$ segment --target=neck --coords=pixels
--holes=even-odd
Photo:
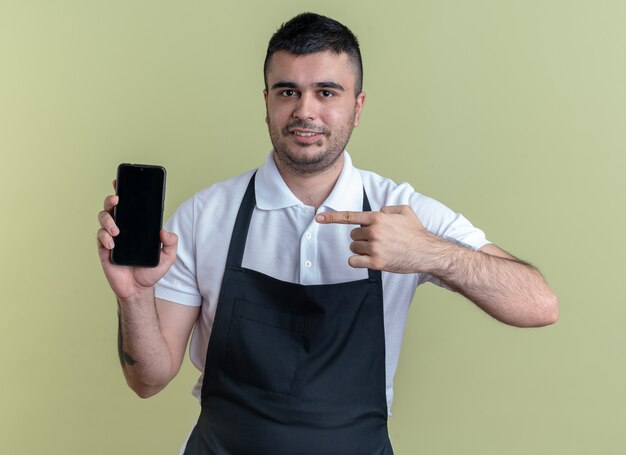
[[[332,191],[338,179],[343,167],[344,159],[343,154],[328,168],[313,174],[304,174],[296,172],[285,165],[275,158],[275,163],[280,174],[287,186],[296,197],[304,204],[314,207],[316,211],[326,199]]]

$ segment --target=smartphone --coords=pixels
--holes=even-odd
[[[120,231],[114,239],[115,245],[111,252],[111,259],[114,264],[122,265],[148,267],[156,267],[159,263],[161,247],[160,232],[162,226],[165,190],[166,170],[161,166],[122,163],[118,166],[117,173],[116,193],[119,197],[119,201],[113,212],[114,219]]]

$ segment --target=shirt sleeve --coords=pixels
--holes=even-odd
[[[429,197],[416,193],[411,198],[411,206],[426,229],[430,232],[442,238],[464,246],[473,250],[477,250],[485,245],[490,243],[486,238],[484,232],[475,226],[461,214],[453,211],[443,204]],[[428,281],[439,286],[448,287],[437,278],[429,274],[419,274],[418,285]]]
[[[166,274],[157,284],[155,288],[155,296],[158,298],[189,306],[200,306],[202,302],[202,296],[198,287],[196,273],[194,230],[195,224],[195,196],[182,204],[165,224],[165,229],[176,234],[178,238],[177,258],[174,264]]]

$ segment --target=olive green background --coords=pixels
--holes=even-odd
[[[267,41],[278,25],[299,12],[313,10],[345,22],[360,38],[365,64],[366,106],[349,147],[356,165],[405,182],[467,216],[497,244],[540,267],[561,300],[561,319],[557,325],[540,329],[515,329],[494,321],[459,296],[430,285],[419,289],[411,311],[396,381],[396,399],[389,428],[397,454],[626,454],[626,350],[624,280],[626,97],[626,2],[557,0],[304,1],[193,1],[0,0],[0,187],[2,197],[0,283],[0,454],[175,454],[199,411],[189,392],[198,375],[187,359],[180,375],[159,396],[141,401],[126,387],[116,357],[116,304],[101,272],[96,252],[97,215],[119,162],[162,164],[169,170],[166,215],[197,190],[261,164],[270,148],[264,121],[262,66]]]

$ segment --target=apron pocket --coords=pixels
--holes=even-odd
[[[233,314],[229,329],[227,351],[227,368],[233,380],[246,383],[260,388],[284,394],[290,394],[303,338],[305,316],[256,304],[243,300],[235,300]]]

